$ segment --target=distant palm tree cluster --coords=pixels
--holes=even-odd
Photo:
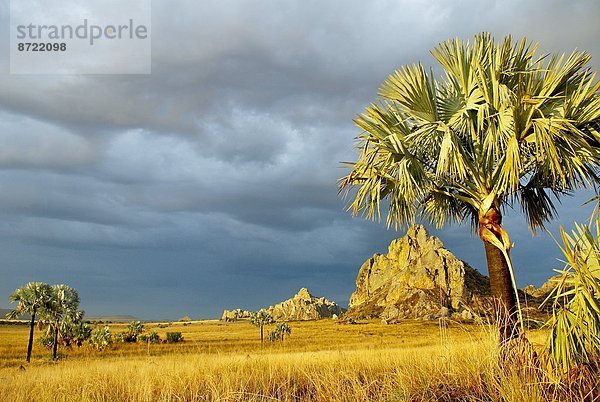
[[[283,344],[284,338],[285,336],[291,334],[291,328],[286,322],[282,322],[277,324],[274,330],[269,333],[269,341],[274,342],[281,341]]]
[[[264,327],[275,322],[275,320],[266,310],[262,309],[256,313],[252,314],[250,318],[250,322],[254,325],[260,328],[260,336],[261,344],[264,340]]]
[[[6,318],[13,320],[21,318],[26,315],[31,315],[26,361],[30,362],[32,352],[36,319],[40,328],[46,329],[39,340],[40,344],[51,349],[53,361],[58,359],[58,346],[63,345],[68,347],[74,345],[80,347],[86,341],[97,350],[101,351],[116,342],[135,343],[139,341],[147,343],[177,343],[183,341],[182,332],[166,332],[166,339],[162,340],[156,331],[145,332],[144,324],[139,321],[133,321],[126,327],[125,331],[113,334],[108,326],[99,326],[93,329],[83,320],[84,312],[78,309],[80,301],[78,292],[73,288],[64,284],[56,285],[51,285],[41,282],[30,282],[16,290],[9,298],[10,302],[17,303],[16,307],[6,315]]]
[[[266,325],[275,324],[276,322],[275,318],[265,310],[261,308],[261,310],[251,315],[250,320],[251,324],[256,326],[260,328],[260,337],[261,343],[264,342],[264,328]],[[268,335],[268,340],[272,342],[280,341],[283,342],[285,336],[291,334],[291,329],[289,325],[285,322],[279,322],[275,327]]]
[[[25,361],[30,362],[33,344],[35,323],[37,317],[40,324],[47,329],[41,343],[52,348],[52,359],[57,359],[59,341],[68,346],[74,343],[79,345],[91,335],[91,329],[82,320],[84,312],[79,310],[80,297],[77,291],[73,288],[64,284],[52,285],[41,282],[30,282],[18,289],[9,297],[9,301],[18,303],[16,308],[7,314],[7,318],[16,319],[27,314],[31,315],[28,347]]]

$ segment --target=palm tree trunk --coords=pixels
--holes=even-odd
[[[517,307],[516,306],[515,295],[510,276],[509,268],[502,251],[490,243],[484,241],[491,289],[494,305],[495,314],[500,332],[500,342],[503,343],[517,336],[518,334],[518,328],[516,324]]]
[[[518,335],[517,318],[517,309],[515,291],[511,278],[510,268],[502,250],[488,240],[495,240],[494,237],[507,248],[511,247],[505,243],[510,243],[508,236],[501,225],[502,221],[502,216],[497,208],[492,207],[484,214],[480,215],[479,223],[480,227],[480,236],[484,244],[490,280],[490,284],[496,318],[499,329],[499,340],[501,344],[517,336]],[[485,235],[489,236],[486,241]]]
[[[32,351],[34,332],[35,320],[36,310],[34,309],[32,313],[32,315],[30,325],[29,338],[27,351],[26,360],[29,364],[30,360]]]
[[[58,332],[59,334],[58,326],[56,326],[55,329],[54,333],[53,350],[53,360],[57,360],[57,356],[58,338]]]

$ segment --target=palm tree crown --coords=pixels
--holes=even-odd
[[[40,310],[48,307],[51,299],[52,291],[51,286],[45,283],[39,282],[29,282],[24,286],[15,290],[9,297],[9,301],[18,303],[16,307],[6,315],[8,319],[16,319],[27,313],[33,315]]]
[[[513,45],[510,36],[497,45],[488,34],[480,34],[472,43],[453,40],[441,44],[431,53],[444,69],[444,78],[437,80],[420,65],[406,66],[390,75],[380,88],[381,102],[370,106],[355,122],[365,132],[357,139],[361,158],[350,164],[351,172],[341,180],[341,188],[359,187],[350,208],[356,213],[363,212],[369,217],[379,217],[381,200],[389,199],[388,226],[396,226],[413,221],[415,215],[422,215],[440,227],[448,220],[481,222],[491,207],[501,208],[519,202],[532,230],[542,226],[556,214],[551,194],[556,197],[598,181],[600,110],[599,84],[592,72],[585,67],[591,57],[577,51],[568,56],[536,57],[536,45],[528,44],[525,38]]]

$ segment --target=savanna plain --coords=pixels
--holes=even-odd
[[[566,396],[564,386],[536,373],[535,365],[525,361],[499,367],[496,329],[482,324],[464,324],[450,321],[446,327],[437,321],[408,321],[394,325],[386,325],[376,321],[363,321],[353,324],[329,320],[290,323],[293,332],[282,342],[260,342],[259,330],[248,322],[195,321],[187,323],[145,323],[145,331],[157,331],[163,340],[167,331],[181,331],[184,341],[180,343],[118,343],[99,351],[87,345],[61,349],[59,361],[52,361],[50,351],[35,343],[31,364],[23,365],[28,335],[28,326],[0,324],[0,396],[2,401],[346,401],[408,401],[431,400],[508,401],[558,400]],[[544,331],[535,330],[526,333],[532,348],[541,347],[545,337]],[[112,324],[109,329],[115,333],[125,329],[124,324]],[[577,391],[570,390],[569,399],[577,400]]]

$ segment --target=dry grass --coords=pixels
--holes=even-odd
[[[148,330],[156,329],[163,338],[167,331],[181,331],[186,341],[182,344],[138,345],[121,344],[103,352],[98,352],[86,347],[66,351],[62,360],[53,364],[49,358],[49,352],[36,345],[33,362],[24,370],[19,369],[26,347],[27,329],[23,326],[0,326],[0,356],[2,360],[0,371],[0,399],[11,401],[297,401],[362,401],[415,400],[526,401],[547,400],[557,397],[556,389],[540,383],[540,376],[520,370],[498,370],[492,331],[484,327],[453,325],[446,329],[440,329],[435,322],[410,322],[389,326],[374,322],[355,325],[346,325],[325,320],[311,323],[292,323],[292,336],[283,344],[267,344],[261,348],[257,329],[246,322],[231,323],[197,322],[187,326],[176,324],[160,330],[155,324],[147,325]],[[535,332],[529,338],[540,340],[543,334]]]

